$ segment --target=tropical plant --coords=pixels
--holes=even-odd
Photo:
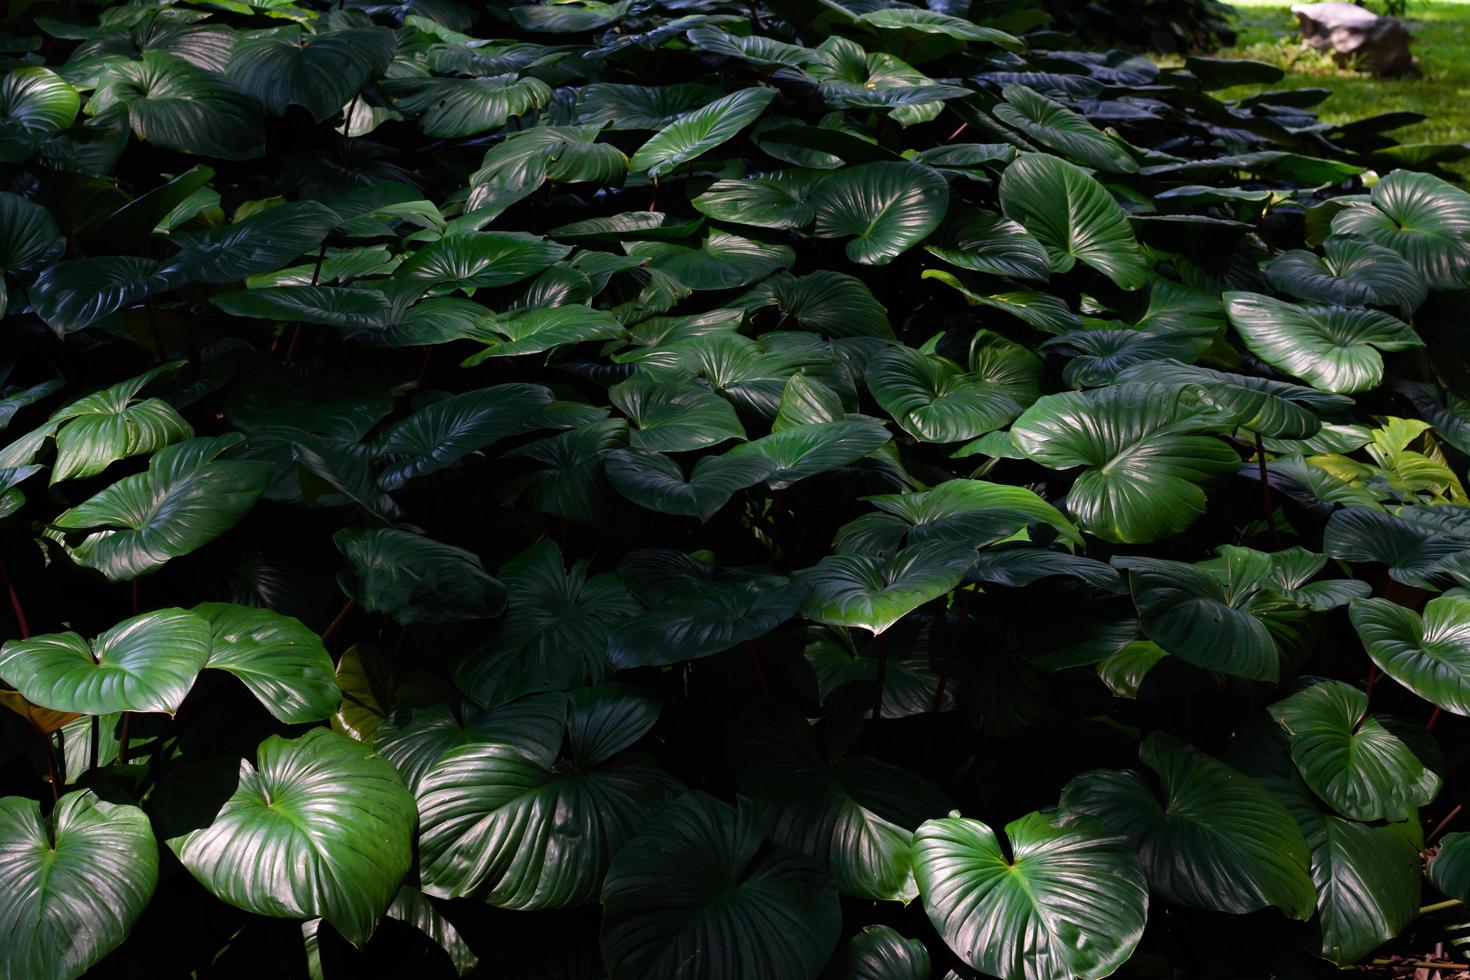
[[[0,683],[0,978],[363,975],[661,978],[856,978],[1326,975],[1374,954],[1422,961],[1470,897],[1470,827],[1458,824],[1470,711],[1470,343],[1470,198],[1438,169],[1463,148],[1394,144],[1395,114],[1332,128],[1315,122],[1310,90],[1223,101],[1211,92],[1281,77],[1270,65],[1195,57],[1167,71],[1134,53],[1070,51],[1020,3],[686,0],[461,5],[453,0],[210,0],[198,3],[12,4],[0,84]]]

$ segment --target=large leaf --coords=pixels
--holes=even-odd
[[[1161,385],[1133,384],[1082,392],[1072,392],[1042,397],[1016,420],[1011,430],[1014,442],[1030,459],[1054,469],[1087,468],[1075,479],[1067,497],[1067,509],[1092,533],[1110,542],[1146,543],[1177,533],[1204,513],[1205,496],[1198,484],[1239,467],[1239,458],[1229,446],[1202,433],[1211,427],[1208,419],[1194,413],[1181,390]]]
[[[1397,305],[1407,314],[1416,309],[1427,296],[1425,284],[1413,267],[1392,250],[1355,236],[1335,235],[1324,242],[1324,256],[1303,250],[1292,250],[1277,256],[1264,269],[1266,277],[1276,289],[1305,300],[1342,306],[1373,305]]]
[[[609,400],[630,419],[629,444],[633,449],[661,452],[677,452],[706,448],[731,439],[744,440],[745,433],[730,403],[709,389],[696,384],[678,386],[657,381],[645,375],[636,376],[609,389]]]
[[[826,177],[811,194],[810,202],[815,214],[813,233],[821,238],[852,237],[845,248],[848,259],[867,265],[883,265],[923,240],[942,222],[949,204],[949,186],[936,170],[911,162],[874,162],[840,170]]]
[[[802,611],[809,619],[830,625],[860,627],[880,634],[916,608],[951,591],[960,583],[975,554],[973,546],[962,542],[938,540],[909,546],[887,558],[848,554],[830,555],[798,574],[798,580],[810,590]]]
[[[635,152],[628,165],[632,172],[646,171],[653,177],[659,177],[733,138],[760,115],[776,94],[773,88],[755,87],[736,91],[682,116],[659,131]]]
[[[729,980],[752,975],[810,980],[822,969],[839,938],[841,914],[832,880],[805,856],[781,847],[763,847],[765,833],[751,807],[735,808],[695,791],[664,807],[614,858],[603,887],[602,949],[612,980],[673,980],[690,977]]]
[[[1129,958],[1142,936],[1149,905],[1143,871],[1124,841],[1093,820],[1033,812],[1005,826],[1006,845],[987,824],[957,815],[925,822],[915,834],[915,870],[927,914],[950,948],[974,969],[1008,980],[1095,980],[1110,975]]]
[[[29,978],[74,980],[124,940],[150,901],[158,876],[158,849],[148,818],[137,806],[105,801],[90,790],[79,790],[62,797],[51,814],[43,817],[38,802],[14,796],[0,800],[0,873],[6,884],[0,892],[0,975],[10,980]]]
[[[951,805],[929,781],[892,765],[861,756],[825,759],[815,732],[793,708],[772,708],[732,729],[730,755],[741,790],[755,800],[769,826],[774,843],[806,852],[831,872],[842,894],[877,900],[911,901],[918,893],[912,877],[913,831],[923,820],[944,814]]]
[[[288,725],[326,720],[338,708],[342,695],[335,678],[334,665],[319,636],[296,619],[269,610],[227,603],[204,603],[192,610],[207,621],[212,632],[209,656],[203,667],[225,671],[237,677],[275,718]]]
[[[219,794],[222,799],[189,801],[197,810],[199,825],[166,841],[190,873],[219,900],[256,914],[284,918],[324,918],[355,946],[365,943],[394,897],[411,862],[415,804],[393,767],[353,740],[324,728],[314,728],[295,740],[272,735],[258,746],[255,763],[241,759],[234,783]]]
[[[1036,372],[1012,386],[965,370],[947,358],[895,344],[869,359],[865,380],[876,402],[913,436],[925,442],[960,442],[1002,427],[1016,417],[1034,397],[1034,380],[1040,366],[1032,362]],[[1022,350],[1021,357],[1030,359]]]
[[[979,209],[965,209],[957,214],[952,210],[950,218],[937,234],[937,244],[926,245],[926,250],[953,265],[969,270],[1012,278],[1046,282],[1052,271],[1051,261],[1043,246],[1015,221]]]
[[[264,154],[264,138],[259,104],[220,75],[196,67],[185,60],[161,50],[147,50],[139,60],[112,64],[87,106],[88,113],[94,115],[116,105],[125,106],[133,131],[141,139],[167,149],[231,160],[246,160]]]
[[[1368,695],[1340,681],[1323,680],[1270,706],[1270,713],[1289,736],[1291,757],[1304,782],[1339,813],[1357,821],[1396,820],[1435,799],[1442,781],[1435,767],[1443,767],[1423,752],[1424,737],[1412,738],[1404,728],[1368,713]]]
[[[115,461],[136,455],[152,453],[169,444],[193,436],[193,430],[171,405],[161,399],[136,400],[137,394],[154,379],[177,370],[182,364],[173,362],[72,402],[53,413],[51,422],[65,422],[55,433],[57,454],[52,470],[51,483],[94,476],[102,472]]]
[[[1074,165],[1049,155],[1024,153],[1007,167],[1000,182],[1000,201],[1006,216],[1020,223],[1044,245],[1057,272],[1068,272],[1078,260],[1100,271],[1123,289],[1137,289],[1146,283],[1147,268],[1125,213],[1098,182]]]
[[[184,247],[160,269],[160,275],[178,274],[208,283],[225,283],[238,281],[255,274],[272,271],[306,253],[315,251],[328,233],[339,221],[339,215],[323,205],[310,200],[276,205],[229,224],[198,233],[176,234],[173,238]]]
[[[504,286],[538,273],[569,254],[570,248],[524,232],[479,232],[446,237],[417,251],[394,272],[395,278],[417,280],[428,286],[444,283],[459,288]]]
[[[507,384],[457,394],[428,405],[384,430],[377,438],[375,447],[378,454],[389,459],[389,465],[378,475],[378,484],[385,490],[396,490],[409,481],[450,467],[466,456],[484,449],[501,439],[524,430],[535,413],[553,402],[551,391],[539,385]]]
[[[0,651],[0,677],[33,703],[56,710],[99,715],[123,711],[176,713],[210,654],[210,625],[201,616],[179,609],[163,609],[127,619],[89,641],[73,631],[8,641]]]
[[[614,684],[571,699],[567,725],[575,757],[567,767],[507,740],[468,745],[449,751],[426,772],[418,786],[421,874],[427,894],[443,897],[476,896],[495,906],[518,909],[558,908],[596,899],[610,860],[636,831],[650,807],[670,794],[673,782],[646,757],[587,746],[579,755],[575,749],[594,728],[610,739],[605,748],[634,742],[657,719],[657,703],[645,711],[640,694]]]
[[[398,110],[418,117],[424,135],[451,138],[474,136],[500,127],[510,119],[540,108],[552,99],[552,90],[545,82],[533,77],[520,78],[512,73],[480,78],[392,78],[380,84]]]
[[[1422,342],[1410,326],[1382,311],[1328,306],[1298,306],[1255,293],[1227,292],[1224,296],[1231,323],[1251,351],[1263,360],[1324,390],[1345,393],[1376,387],[1383,378],[1383,363],[1379,351],[1396,351],[1422,346]]]
[[[1401,170],[1387,175],[1372,188],[1370,202],[1355,203],[1332,218],[1333,233],[1361,236],[1400,253],[1432,289],[1462,289],[1470,278],[1470,194],[1430,174]]]
[[[1430,599],[1422,616],[1387,599],[1369,598],[1354,600],[1349,609],[1350,618],[1372,660],[1387,675],[1436,706],[1456,714],[1470,716],[1470,598],[1456,595]]]
[[[333,541],[346,558],[350,569],[338,575],[343,591],[369,611],[386,613],[402,624],[449,622],[491,618],[500,614],[505,605],[505,590],[502,584],[484,571],[480,559],[471,552],[407,531],[394,528],[346,528],[333,535]]]
[[[283,115],[289,105],[302,105],[319,121],[334,115],[373,78],[387,68],[396,48],[396,37],[386,28],[354,28],[304,37],[298,28],[290,27],[241,37],[235,45],[227,72],[242,89],[254,96],[271,115]]]
[[[891,927],[883,925],[868,926],[849,940],[846,955],[846,980],[929,980],[932,974],[931,958],[924,942],[914,939],[907,939]]]
[[[602,679],[608,667],[608,635],[612,624],[640,611],[614,574],[590,574],[586,560],[574,562],[569,570],[564,567],[561,551],[553,540],[545,537],[502,567],[498,574],[506,590],[508,609],[496,635],[486,647],[460,660],[453,671],[457,686],[477,702],[493,706],[531,692],[568,689]]]
[[[1109,138],[1080,115],[1020,84],[1011,84],[1003,90],[1004,102],[997,104],[992,111],[995,117],[1035,141],[1086,167],[1115,172],[1136,172],[1139,166],[1123,147]]]
[[[1155,732],[1140,745],[1140,759],[1157,773],[1165,794],[1162,803],[1138,772],[1094,770],[1077,777],[1062,791],[1063,808],[1096,817],[1137,846],[1152,891],[1171,902],[1239,914],[1275,905],[1291,918],[1306,920],[1315,912],[1316,894],[1309,872],[1309,851],[1300,829],[1281,803],[1256,781],[1166,733]]]
[[[161,449],[150,459],[147,471],[120,480],[83,503],[60,514],[52,524],[63,532],[87,532],[68,552],[77,563],[97,569],[113,581],[129,580],[154,571],[168,561],[196,550],[230,529],[244,517],[265,489],[272,472],[269,462],[216,458],[244,441],[238,433],[226,436],[193,439]]]
[[[729,502],[736,492],[766,480],[774,471],[774,463],[761,456],[705,456],[696,461],[687,479],[678,462],[666,456],[646,450],[614,449],[605,456],[606,475],[613,488],[629,500],[651,511],[710,520]]]

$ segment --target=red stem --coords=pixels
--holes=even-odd
[[[1441,709],[1436,706],[1426,724],[1426,729],[1432,731],[1441,715]]]
[[[28,639],[31,635],[27,619],[17,592],[5,566],[3,562],[0,562],[0,576],[3,580],[8,593],[9,599],[17,620],[21,638]]]
[[[1378,668],[1376,664],[1371,666],[1366,685],[1366,694],[1370,699],[1380,675]]]
[[[746,645],[749,653],[758,687],[762,698],[769,698],[771,691],[760,660],[758,649],[752,641],[747,641]]]
[[[335,633],[342,624],[346,617],[356,604],[354,598],[349,598],[321,636],[324,645]]]

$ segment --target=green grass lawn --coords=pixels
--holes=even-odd
[[[1334,94],[1317,108],[1322,118],[1337,123],[1389,111],[1410,110],[1428,115],[1428,120],[1392,134],[1404,142],[1470,142],[1470,0],[1410,0],[1408,16],[1414,36],[1413,49],[1419,60],[1419,74],[1388,80],[1338,69],[1324,54],[1301,50],[1295,18],[1290,14],[1291,0],[1236,0],[1238,41],[1235,47],[1221,51],[1220,55],[1252,58],[1274,63],[1287,70],[1287,78],[1276,86],[1329,88]],[[1450,166],[1470,179],[1470,160]],[[1256,89],[1243,89],[1225,95],[1249,94]]]

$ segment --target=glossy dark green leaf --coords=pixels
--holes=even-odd
[[[395,34],[384,28],[355,28],[307,36],[294,27],[242,36],[236,43],[226,72],[240,87],[256,98],[271,115],[283,115],[290,104],[303,106],[318,120],[325,120],[341,110],[372,78],[382,73],[392,59],[396,46]]]
[[[838,942],[841,914],[832,880],[803,855],[781,847],[764,847],[765,830],[748,804],[736,809],[703,793],[689,793],[659,811],[614,858],[603,887],[602,952],[613,980],[670,980],[692,976],[731,980],[751,974],[809,980],[817,975]]]
[[[453,138],[473,136],[496,129],[512,118],[521,116],[540,108],[552,99],[552,90],[545,82],[533,77],[520,78],[512,73],[480,78],[393,78],[381,83],[385,93],[391,97],[394,107],[404,114],[417,117],[424,135]]]
[[[1266,278],[1276,289],[1305,300],[1342,306],[1373,305],[1396,305],[1408,315],[1423,302],[1427,294],[1426,285],[1411,265],[1391,249],[1354,236],[1335,235],[1323,244],[1324,256],[1303,250],[1291,250],[1276,257],[1265,268]]]
[[[342,694],[335,679],[334,666],[319,636],[294,618],[268,610],[227,603],[203,603],[192,611],[206,620],[213,634],[205,667],[224,671],[238,677],[274,717],[287,725],[327,720],[341,702]]]
[[[248,513],[265,489],[271,473],[271,464],[253,460],[217,458],[244,441],[237,433],[225,436],[193,439],[162,448],[153,455],[145,472],[126,477],[79,505],[61,513],[52,524],[62,532],[84,532],[79,542],[68,547],[68,552],[78,564],[97,569],[113,581],[129,580],[154,571],[171,559],[189,554],[228,531]]]
[[[1031,813],[1006,825],[1004,845],[989,825],[957,814],[923,823],[916,835],[915,869],[926,913],[949,947],[970,967],[1007,980],[1095,980],[1110,975],[1130,957],[1143,934],[1150,900],[1142,869],[1127,843],[1094,820],[1062,814]]]
[[[775,89],[755,87],[740,90],[713,101],[692,112],[683,115],[662,129],[638,149],[629,161],[629,170],[636,172],[647,171],[651,177],[659,177],[733,138],[759,116],[775,96]]]
[[[952,265],[973,271],[1011,278],[1044,282],[1050,277],[1052,265],[1045,249],[1017,222],[992,213],[975,209],[966,209],[957,213],[951,212],[950,218],[937,234],[938,243],[925,246],[926,250]]]
[[[1021,84],[1005,86],[1003,93],[1004,100],[991,111],[997,119],[1035,141],[1084,167],[1113,172],[1136,172],[1139,165],[1124,148],[1088,122],[1085,116],[1076,113]]]
[[[1470,715],[1470,599],[1460,596],[1446,596],[1428,600],[1422,616],[1387,599],[1367,598],[1354,600],[1349,610],[1351,620],[1372,660],[1388,676],[1442,709],[1461,715]]]
[[[1370,200],[1353,204],[1332,217],[1332,233],[1357,235],[1400,253],[1432,289],[1463,289],[1470,274],[1470,194],[1430,174],[1402,170],[1389,174],[1372,187]]]
[[[315,727],[296,740],[273,735],[259,745],[254,763],[242,759],[234,783],[224,798],[200,802],[201,825],[166,841],[181,862],[200,884],[222,901],[255,914],[281,918],[324,918],[355,946],[365,944],[392,901],[411,862],[415,804],[393,767],[358,743],[329,730]]]
[[[527,384],[507,384],[453,395],[428,405],[384,430],[376,439],[374,448],[379,456],[389,459],[389,465],[378,475],[378,484],[385,490],[396,490],[411,480],[440,471],[506,437],[523,431],[536,412],[552,403],[552,392],[543,386]]]
[[[339,530],[332,538],[351,568],[338,576],[344,591],[368,611],[386,613],[402,624],[448,622],[493,618],[505,608],[505,586],[485,572],[479,558],[471,552],[407,531],[394,528],[348,529]]]
[[[974,547],[962,542],[936,540],[906,547],[887,558],[850,554],[829,555],[814,566],[799,573],[796,579],[809,589],[802,612],[811,620],[835,626],[855,626],[880,634],[920,606],[956,588],[974,556]]]
[[[1074,165],[1049,155],[1024,153],[1006,168],[1000,183],[1000,199],[1005,215],[1021,224],[1044,245],[1057,272],[1068,272],[1078,260],[1102,273],[1123,289],[1136,289],[1145,284],[1147,267],[1123,210],[1097,181]]]
[[[1368,713],[1368,695],[1340,681],[1322,680],[1270,706],[1269,712],[1288,735],[1292,760],[1305,783],[1342,816],[1361,821],[1396,820],[1433,800],[1440,789],[1442,761],[1427,758],[1422,748],[1426,733],[1413,737],[1397,723]]]
[[[147,816],[136,806],[102,800],[93,790],[77,790],[62,797],[52,813],[43,817],[38,802],[15,796],[0,799],[0,872],[7,883],[0,899],[0,969],[7,978],[40,977],[70,980],[83,974],[124,940],[149,903],[158,877],[158,847]]]
[[[1146,871],[1151,891],[1171,902],[1239,914],[1274,905],[1291,918],[1307,920],[1316,909],[1316,893],[1309,871],[1311,858],[1300,828],[1279,801],[1253,779],[1165,733],[1155,732],[1140,746],[1140,759],[1158,774],[1165,795],[1162,803],[1140,775],[1132,771],[1092,770],[1074,779],[1062,792],[1063,809],[1096,817],[1134,843]]]
[[[1067,508],[1086,530],[1110,542],[1147,543],[1173,534],[1187,527],[1205,511],[1205,494],[1199,485],[1213,476],[1233,471],[1239,466],[1239,458],[1231,447],[1205,434],[1211,422],[1193,411],[1180,390],[1161,385],[1131,384],[1090,391],[1044,396],[1022,414],[1010,429],[1015,443],[1031,460],[1053,469],[1086,467],[1074,481],[1067,497]]]
[[[888,925],[873,925],[865,927],[848,941],[845,957],[845,980],[930,980],[932,967],[929,952],[920,940],[906,938]]]
[[[61,711],[100,714],[122,711],[176,712],[211,654],[210,624],[199,615],[179,609],[163,609],[127,619],[89,641],[74,632],[49,634],[8,641],[0,651],[0,677],[35,704]]]
[[[191,65],[188,61],[159,49],[144,51],[140,60],[111,64],[86,109],[94,115],[117,104],[125,107],[133,132],[142,140],[163,148],[229,160],[248,160],[264,153],[264,131],[259,104],[220,75]]]
[[[949,187],[938,171],[910,162],[874,162],[840,170],[824,178],[809,198],[815,214],[813,233],[822,238],[851,238],[846,247],[847,257],[856,263],[881,266],[922,241],[942,222],[949,204]]]
[[[1025,409],[1034,390],[1035,374],[1016,385],[1006,385],[967,371],[947,358],[896,345],[879,352],[869,360],[865,380],[875,400],[912,436],[926,442],[946,443],[964,441],[1006,425]],[[1037,374],[1040,366],[1033,363]]]

